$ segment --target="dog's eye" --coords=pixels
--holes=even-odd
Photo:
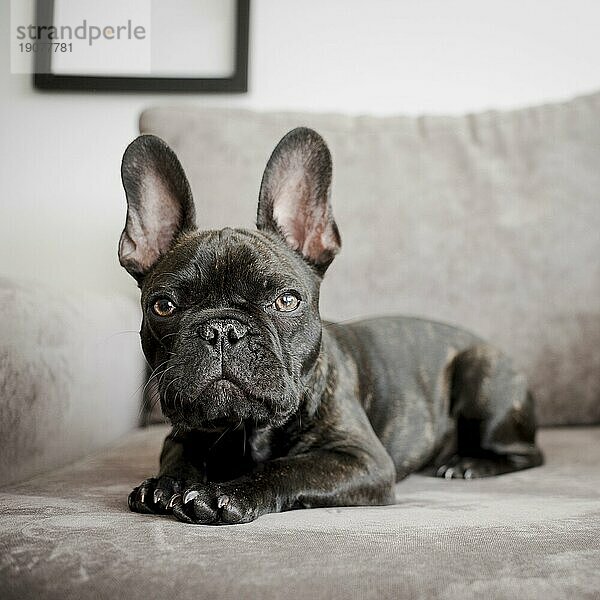
[[[278,297],[275,301],[274,306],[277,311],[284,312],[289,312],[293,311],[297,309],[300,303],[300,298],[295,293],[291,292],[285,292]]]
[[[167,298],[160,298],[154,302],[152,307],[152,311],[157,315],[161,317],[166,317],[172,315],[176,308],[175,304]]]

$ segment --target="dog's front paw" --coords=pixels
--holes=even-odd
[[[128,500],[129,507],[131,511],[142,513],[159,514],[168,514],[172,512],[173,506],[179,495],[179,498],[184,487],[182,482],[175,478],[167,476],[161,476],[163,477],[146,479],[130,493]]]
[[[181,521],[189,523],[207,524],[238,524],[252,521],[262,514],[270,511],[263,499],[251,485],[236,484],[232,482],[219,484],[211,483],[194,485],[185,490],[183,494],[175,498],[172,513]]]

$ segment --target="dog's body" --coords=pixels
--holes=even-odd
[[[542,455],[536,446],[532,401],[523,376],[513,371],[507,358],[471,334],[449,326],[413,318],[388,317],[341,325],[321,322],[318,308],[319,288],[324,273],[341,246],[330,203],[331,161],[323,140],[312,130],[296,129],[283,138],[268,162],[261,188],[256,230],[196,231],[190,189],[176,157],[160,139],[144,135],[130,145],[123,159],[123,180],[128,200],[128,219],[120,244],[120,262],[140,283],[144,315],[141,334],[144,351],[158,381],[162,410],[175,426],[164,445],[158,477],[146,480],[129,495],[130,508],[138,512],[172,513],[182,521],[212,524],[247,522],[265,513],[304,507],[391,503],[394,498],[394,482],[423,467],[438,476],[467,478],[499,474],[542,464]]]

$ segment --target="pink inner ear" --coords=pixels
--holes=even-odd
[[[273,216],[288,244],[293,248],[312,261],[319,262],[325,255],[330,256],[337,251],[339,244],[329,213],[328,202],[316,199],[316,190],[312,189],[310,180],[301,166],[291,172],[288,172],[274,192]]]
[[[333,231],[330,222],[328,224],[326,215],[323,215],[322,219],[318,220],[314,223],[309,235],[305,239],[302,249],[302,254],[309,257],[318,262],[320,257],[325,253],[334,252],[338,242],[332,236]]]
[[[181,222],[181,207],[179,201],[173,197],[173,193],[162,178],[151,172],[147,176],[144,182],[146,201],[143,208],[144,214],[142,221],[145,225],[144,234],[150,245],[157,249],[160,255],[168,250]]]
[[[307,201],[311,198],[307,180],[303,170],[299,169],[288,174],[280,183],[274,194],[275,199],[273,210],[273,216],[285,237],[288,244],[296,250],[303,251],[307,232],[311,226],[307,212]]]
[[[181,208],[162,178],[149,171],[145,174],[142,184],[143,188],[144,202],[137,211],[132,211],[128,218],[127,227],[121,239],[120,246],[121,261],[136,265],[138,270],[146,270],[152,267],[157,261],[170,247],[174,237],[179,229],[181,218]]]

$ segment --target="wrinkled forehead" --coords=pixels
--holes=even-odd
[[[302,289],[312,285],[314,278],[309,267],[300,257],[270,236],[258,231],[225,228],[217,231],[201,231],[186,235],[159,264],[149,279],[147,287],[156,290],[172,288],[193,292],[200,287],[253,297],[259,295],[264,291],[283,290],[289,288]]]

